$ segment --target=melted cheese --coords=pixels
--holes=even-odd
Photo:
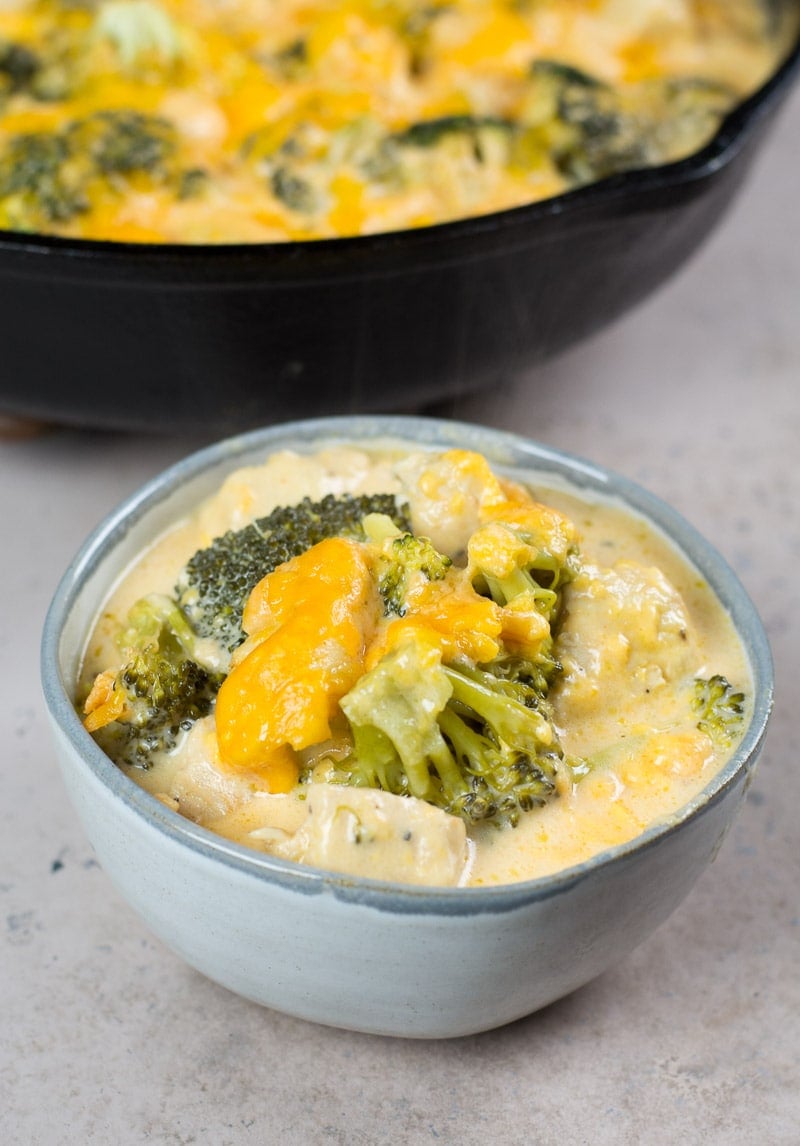
[[[218,243],[315,239],[416,227],[531,203],[620,170],[675,160],[704,145],[732,105],[761,85],[786,53],[797,30],[797,5],[745,0],[230,0],[112,0],[72,6],[60,0],[10,0],[0,8],[0,227],[84,237],[143,242]]]
[[[114,638],[132,603],[148,592],[170,592],[181,566],[218,531],[268,513],[276,506],[335,493],[379,490],[410,498],[413,526],[454,558],[452,593],[446,579],[413,586],[408,599],[421,598],[419,614],[383,618],[356,544],[336,540],[322,556],[319,546],[265,578],[251,596],[245,619],[251,636],[235,655],[215,713],[197,721],[174,752],[161,755],[150,769],[127,768],[131,779],[192,820],[249,847],[332,869],[420,883],[489,885],[542,876],[580,862],[671,816],[704,787],[729,755],[699,728],[688,694],[695,677],[720,673],[747,694],[752,686],[745,655],[726,613],[707,586],[663,537],[625,509],[558,489],[536,488],[536,502],[515,484],[498,481],[476,454],[429,455],[342,447],[304,458],[287,451],[230,476],[216,495],[159,541],[126,573],[101,613],[87,647],[79,693],[120,660]],[[499,521],[503,504],[556,549],[579,540],[581,558],[575,578],[566,587],[556,653],[564,668],[550,693],[555,726],[567,760],[590,759],[589,774],[560,773],[556,798],[522,816],[517,828],[463,827],[461,821],[415,799],[326,784],[330,761],[350,751],[337,705],[356,676],[393,649],[401,657],[409,635],[423,647],[433,672],[442,656],[482,658],[486,649],[449,646],[442,634],[462,630],[500,641],[507,611],[485,600],[486,614],[470,615],[468,538]],[[509,555],[501,546],[487,551],[502,572]],[[298,750],[311,780],[296,787]],[[410,696],[416,685],[411,676],[401,687]]]

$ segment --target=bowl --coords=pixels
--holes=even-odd
[[[512,435],[468,425],[425,418],[368,416],[311,420],[255,431],[207,448],[164,472],[114,511],[87,540],[60,582],[46,620],[42,648],[43,688],[65,785],[100,863],[116,888],[152,931],[191,966],[240,995],[280,1011],[328,1025],[386,1035],[431,1038],[460,1036],[492,1028],[529,1014],[581,986],[624,957],[672,913],[717,852],[744,797],[763,743],[772,701],[772,666],[768,642],[753,604],[726,562],[688,523],[659,499],[622,477],[570,455]],[[188,821],[137,786],[100,751],[77,717],[72,698],[81,653],[97,612],[110,587],[148,541],[210,493],[229,472],[285,447],[305,451],[338,442],[366,443],[385,436],[432,448],[458,446],[482,451],[494,465],[568,484],[587,495],[620,500],[669,536],[723,601],[743,642],[753,675],[755,703],[750,725],[732,758],[694,800],[670,818],[632,841],[554,875],[507,886],[463,888],[425,888],[337,874],[274,858],[232,843]]]
[[[0,289],[14,304],[0,308],[0,331],[5,367],[0,385],[0,410],[7,414],[101,428],[204,432],[211,423],[220,435],[304,415],[416,411],[486,388],[552,356],[610,323],[652,292],[688,259],[724,216],[800,68],[799,44],[769,82],[732,112],[707,147],[682,162],[622,174],[541,202],[476,218],[401,232],[342,239],[274,244],[205,246],[146,245],[0,233]]]

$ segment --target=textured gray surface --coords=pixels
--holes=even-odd
[[[796,210],[800,177],[800,96],[784,115],[735,211],[692,264],[655,298],[609,332],[500,394],[470,399],[447,412],[521,432],[612,466],[671,501],[724,552],[760,604],[773,644],[779,690],[768,744],[749,800],[717,860],[673,918],[619,967],[549,1010],[494,1033],[447,1043],[390,1041],[315,1027],[247,1004],[189,970],[145,932],[96,864],[62,789],[51,752],[38,683],[38,638],[44,612],[59,575],[84,535],[120,498],[198,443],[65,431],[0,444],[0,511],[5,541],[0,569],[0,738],[0,1141],[11,1144],[148,1143],[247,1146],[268,1143],[405,1143],[670,1144],[796,1146],[800,1141],[800,862],[798,744],[800,497],[800,254]]]

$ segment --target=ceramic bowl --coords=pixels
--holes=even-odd
[[[740,805],[761,749],[772,700],[772,668],[768,641],[751,601],[721,556],[669,507],[628,480],[572,456],[511,435],[457,423],[406,417],[323,418],[275,427],[230,439],[192,456],[155,479],[111,514],[86,542],[62,579],[46,619],[42,655],[44,692],[66,787],[104,870],[125,899],[164,943],[200,972],[246,998],[290,1014],[329,1025],[387,1035],[434,1038],[472,1034],[522,1017],[569,993],[620,960],[671,914],[715,855]],[[662,529],[697,568],[728,609],[749,656],[755,687],[754,714],[739,749],[699,796],[669,821],[580,865],[548,877],[506,886],[446,889],[413,887],[342,875],[293,864],[232,844],[174,813],[120,772],[86,733],[73,707],[72,695],[82,649],[99,606],[120,573],[155,535],[212,491],[227,473],[283,447],[309,451],[334,441],[364,442],[387,436],[438,449],[458,445],[485,453],[494,465],[566,482],[590,495],[620,499]]]

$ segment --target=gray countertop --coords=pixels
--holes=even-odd
[[[0,652],[3,685],[0,820],[0,1141],[11,1144],[146,1143],[247,1146],[268,1143],[485,1143],[590,1144],[693,1143],[797,1146],[800,1141],[800,775],[798,771],[800,488],[800,248],[797,208],[800,187],[800,94],[786,110],[738,204],[699,255],[663,291],[609,331],[501,392],[469,399],[447,413],[520,432],[612,466],[672,502],[724,552],[759,605],[773,643],[779,687],[769,740],[750,796],[719,857],[671,919],[620,966],[543,1012],[492,1033],[449,1042],[394,1041],[317,1027],[249,1004],[200,977],[150,936],[98,867],[64,792],[50,743],[38,682],[38,640],[45,609],[63,568],[94,523],[141,482],[200,443],[61,429],[0,444],[0,501],[5,542],[0,567]]]

